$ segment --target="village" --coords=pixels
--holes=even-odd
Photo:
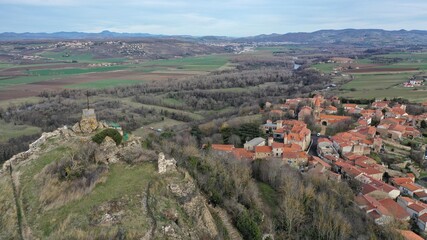
[[[235,158],[250,161],[258,159],[281,159],[287,164],[298,169],[304,174],[316,176],[333,181],[346,181],[350,184],[356,186],[356,204],[379,225],[397,222],[406,224],[421,234],[427,231],[427,185],[421,180],[420,167],[415,164],[413,159],[401,153],[412,151],[416,148],[422,153],[421,161],[427,159],[426,144],[424,135],[426,127],[427,115],[424,102],[424,113],[417,115],[411,115],[407,113],[405,104],[401,104],[387,100],[377,100],[366,107],[351,103],[341,103],[340,99],[336,97],[326,98],[320,95],[315,95],[311,98],[286,99],[285,103],[273,104],[269,102],[265,102],[264,113],[270,118],[260,128],[266,134],[245,142],[242,149],[230,144],[212,144],[211,149],[219,154],[232,154]],[[400,230],[405,239],[423,239],[412,231]],[[380,156],[398,156],[401,161],[385,163]],[[410,146],[402,145],[406,142],[411,142]]]

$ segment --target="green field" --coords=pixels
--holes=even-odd
[[[423,102],[427,101],[427,87],[425,86],[421,88],[416,88],[419,90],[415,90],[412,88],[394,87],[389,89],[375,90],[351,91],[344,91],[339,94],[344,97],[348,97],[356,99],[368,99],[375,98],[379,99],[386,98],[399,98],[399,97],[407,99],[414,102]]]
[[[404,60],[406,62],[419,62],[419,61],[423,62],[427,62],[427,52],[413,53],[397,52],[399,53],[393,53],[382,55],[376,55],[377,57],[394,58],[400,58]]]
[[[344,85],[341,89],[348,90],[352,89],[357,91],[360,90],[380,90],[389,88],[400,84],[408,80],[409,77],[413,75],[413,73],[400,73],[396,74],[353,74],[354,80]]]
[[[289,44],[285,44],[287,45],[277,46],[263,46],[255,48],[256,51],[267,51],[272,53],[275,52],[284,52],[286,53],[298,50],[310,50],[314,49],[314,48],[306,46],[307,45]]]
[[[8,79],[0,81],[0,88],[23,84],[26,84],[51,80],[73,75],[80,74],[95,73],[112,71],[123,70],[128,68],[128,66],[113,66],[109,67],[102,67],[83,69],[74,68],[72,69],[46,69],[29,71],[30,74],[33,74],[30,76],[25,76]]]
[[[7,63],[2,63],[1,61],[0,65],[0,69],[13,67],[15,65]]]
[[[228,55],[207,55],[205,56],[201,56],[181,58],[163,60],[159,60],[151,61],[140,64],[140,66],[145,67],[151,67],[150,71],[151,70],[156,69],[158,70],[165,69],[165,67],[169,67],[178,69],[194,71],[210,71],[215,70],[221,67],[226,64],[229,60],[230,56]]]
[[[141,80],[133,80],[113,79],[104,79],[106,80],[101,80],[90,82],[76,84],[70,85],[65,86],[65,88],[82,89],[100,89],[111,88],[119,86],[126,86],[135,85],[143,83],[143,81]]]
[[[164,118],[164,120],[159,122],[158,122],[143,126],[143,127],[136,130],[131,133],[134,135],[140,137],[144,137],[151,133],[154,133],[157,129],[161,129],[170,128],[176,126],[178,126],[184,124],[184,122],[179,121],[167,118]],[[153,130],[151,129],[152,127],[153,129]]]
[[[56,76],[65,75],[84,74],[88,73],[107,72],[112,71],[123,70],[128,68],[128,66],[107,66],[105,67],[84,68],[59,69],[55,69],[49,70],[51,69],[33,70],[29,71],[30,74],[34,76]]]
[[[154,109],[158,111],[162,111],[161,110],[165,111],[174,112],[180,114],[186,115],[195,120],[200,120],[204,118],[202,115],[196,114],[194,113],[181,110],[179,110],[171,108],[163,107],[154,105],[150,105],[137,103],[136,104],[144,107],[145,108],[150,109]]]
[[[0,89],[18,85],[27,84],[65,78],[69,76],[116,71],[121,70],[140,71],[142,76],[146,73],[154,73],[174,75],[189,74],[191,75],[199,74],[220,69],[221,67],[232,68],[229,64],[230,55],[222,54],[210,55],[162,60],[149,61],[139,64],[132,64],[86,68],[74,68],[48,69],[26,70],[25,66],[38,66],[49,65],[48,63],[44,64],[24,65],[0,64],[0,69],[6,69],[12,67],[16,67],[20,68],[22,72],[30,76],[21,76],[8,79],[0,79]],[[106,79],[101,81],[73,84],[64,87],[67,88],[87,88],[91,89],[113,87],[125,85],[139,84],[138,80],[133,81],[129,80]],[[93,59],[92,54],[77,54],[78,59],[86,63],[107,62],[121,62],[119,61],[103,61],[109,59]],[[63,61],[66,57],[69,61],[72,56],[68,57],[63,56],[64,52],[47,52],[42,54],[43,56]]]
[[[0,120],[0,142],[5,142],[9,140],[11,138],[17,137],[25,135],[30,135],[34,134],[41,133],[41,129],[40,128],[26,125],[15,125],[12,123],[7,123],[2,120]]]
[[[371,74],[353,74],[354,79],[341,87],[340,95],[345,97],[356,98],[395,98],[401,97],[416,102],[422,102],[427,100],[427,86],[425,86],[414,88],[403,88],[402,83],[408,80],[410,76],[414,75],[414,73],[408,72],[406,73],[399,73],[391,74],[393,73]]]
[[[328,73],[332,72],[335,67],[339,66],[339,64],[333,63],[319,63],[312,66],[312,67],[318,70],[323,72]]]
[[[384,58],[401,58],[400,62],[392,64],[388,64],[378,65],[379,68],[388,68],[392,69],[401,68],[416,68],[420,71],[387,72],[367,73],[355,73],[351,74],[354,78],[353,80],[343,85],[338,93],[340,95],[344,97],[357,98],[387,98],[400,97],[405,98],[411,101],[422,102],[427,100],[427,86],[425,86],[414,88],[406,88],[402,87],[402,83],[408,80],[412,76],[420,73],[423,74],[423,70],[427,70],[427,53],[423,52],[424,53],[396,53],[381,55],[375,55],[370,58],[360,59],[356,60],[358,64],[372,64],[373,62],[371,58],[377,57]],[[330,72],[334,65],[338,66],[338,64],[317,64],[312,66],[324,72]],[[341,77],[337,77],[338,80]]]
[[[99,58],[95,58],[92,54],[88,53],[72,53],[64,51],[62,52],[45,52],[39,55],[43,57],[52,59],[54,61],[76,61],[80,63],[100,63],[102,62],[107,63],[120,62],[124,62],[128,59],[122,58],[107,58],[103,59]]]
[[[39,103],[41,99],[40,97],[29,97],[27,98],[21,98],[13,99],[5,101],[0,101],[0,108],[6,108],[10,106],[11,105],[19,105],[28,103],[31,104]]]

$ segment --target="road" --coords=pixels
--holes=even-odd
[[[317,149],[317,144],[318,138],[328,138],[328,136],[324,135],[317,136],[317,134],[311,134],[312,142],[309,149],[308,150],[308,154],[312,156],[317,156],[318,158]]]

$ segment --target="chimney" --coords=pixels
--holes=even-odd
[[[282,123],[283,125],[283,121],[282,120],[278,120],[277,122],[276,120],[277,129],[279,129],[283,127]]]
[[[268,146],[272,146],[272,145],[274,141],[273,137],[268,137]]]

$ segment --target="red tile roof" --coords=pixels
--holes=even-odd
[[[374,219],[377,219],[381,217],[381,215],[376,211],[372,211],[368,213],[368,217],[369,216]]]
[[[403,183],[405,184],[401,184],[400,186],[409,190],[412,192],[414,192],[414,191],[422,189],[423,188],[419,186],[412,183]]]
[[[288,145],[284,145],[283,152],[288,152],[286,153],[293,152],[298,152],[302,151],[302,149],[300,145],[296,144],[286,144]]]
[[[412,179],[408,177],[394,177],[396,178],[391,178],[390,180],[393,184],[398,185],[399,185],[407,183],[412,183],[414,182],[413,179]]]
[[[327,163],[318,157],[314,156],[312,156],[312,161],[315,162],[316,162],[320,164],[326,168],[329,169],[331,169],[331,165]]]
[[[408,197],[406,197],[400,196],[399,198],[405,201],[406,203],[407,201],[407,205],[409,205],[415,202],[414,200]]]
[[[419,198],[426,198],[427,196],[427,192],[423,191],[419,191],[421,192],[415,192],[414,195],[415,195]]]
[[[308,154],[307,156],[306,152],[302,151],[300,152],[284,152],[283,155],[283,159],[308,159]]]
[[[234,145],[230,145],[218,144],[212,144],[211,147],[213,150],[220,151],[230,152],[234,149]]]
[[[254,153],[246,150],[247,149],[241,148],[236,148],[234,149],[233,150],[233,154],[236,158],[241,159],[253,159],[254,155]]]
[[[349,120],[352,118],[347,116],[332,115],[320,114],[320,119],[323,120],[327,120],[331,123],[339,122],[342,121]]]
[[[382,191],[388,193],[394,191],[398,192],[399,190],[396,188],[386,183],[375,179],[369,176],[366,177],[371,181],[368,183],[363,185],[363,193],[366,194],[376,190]]]
[[[328,106],[326,109],[326,110],[331,111],[337,111],[337,108],[331,105],[332,106]]]
[[[424,240],[424,239],[412,231],[408,230],[398,230],[402,236],[403,236],[405,240]]]
[[[418,220],[420,220],[424,222],[425,223],[427,223],[427,213],[426,213],[422,214],[422,215],[418,217]]]
[[[410,217],[410,216],[406,211],[405,209],[401,207],[398,203],[396,203],[393,199],[387,198],[388,199],[379,200],[380,203],[392,214],[394,218],[401,219],[405,219]]]
[[[362,189],[361,193],[364,194],[368,194],[370,193],[378,190],[377,188],[369,184],[364,184],[362,185]]]
[[[272,144],[272,148],[283,148],[284,146],[284,144],[282,143],[277,142],[273,142]]]
[[[369,167],[365,168],[361,168],[358,170],[366,174],[367,175],[382,174],[382,172],[377,169],[376,169],[372,167]]]
[[[345,169],[345,172],[349,175],[353,177],[356,177],[364,173],[358,169],[354,167],[349,168]]]
[[[357,104],[343,104],[343,107],[348,108],[356,108],[357,106]]]
[[[342,161],[339,161],[335,162],[335,165],[340,167],[343,168],[351,168],[352,166],[352,165],[346,162]]]
[[[255,148],[255,152],[258,153],[268,153],[272,152],[272,147],[268,146],[256,146]]]
[[[414,204],[411,204],[407,207],[413,210],[418,213],[424,210],[425,208],[425,206],[423,206],[417,203],[412,203]]]

